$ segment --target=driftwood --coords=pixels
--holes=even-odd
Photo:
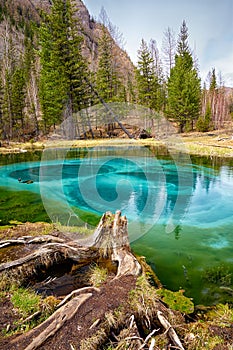
[[[78,310],[82,304],[86,302],[92,295],[91,293],[86,293],[75,297],[66,304],[56,311],[44,322],[32,331],[33,333],[39,330],[39,333],[24,350],[35,350],[43,344],[47,339],[55,334],[64,324],[66,322],[72,318]],[[42,330],[47,323],[49,325],[45,329],[40,332],[40,328]]]

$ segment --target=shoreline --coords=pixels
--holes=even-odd
[[[23,153],[37,151],[42,151],[48,148],[84,148],[106,146],[125,146],[129,145],[154,146],[156,147],[163,146],[175,151],[185,153],[191,155],[207,156],[214,157],[233,158],[233,135],[224,129],[223,131],[203,133],[176,134],[171,137],[162,139],[125,139],[105,139],[83,140],[44,140],[36,142],[28,142],[24,143],[16,142],[11,142],[0,147],[0,155]]]

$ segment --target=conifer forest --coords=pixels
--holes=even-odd
[[[170,27],[164,32],[163,47],[158,49],[155,38],[148,42],[143,39],[138,45],[138,62],[134,66],[124,48],[124,39],[118,28],[112,24],[103,7],[98,20],[91,18],[87,10],[81,0],[58,0],[41,2],[37,1],[12,1],[0,0],[0,134],[3,141],[21,141],[36,140],[52,131],[69,116],[81,110],[99,103],[98,97],[106,102],[125,102],[142,105],[163,115],[176,125],[179,132],[206,131],[222,128],[231,122],[233,110],[233,96],[232,89],[225,86],[220,74],[212,66],[205,81],[200,80],[198,68],[198,60],[189,44],[188,22],[182,21],[178,37],[175,37]]]

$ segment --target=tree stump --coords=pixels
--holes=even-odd
[[[166,317],[172,316],[172,320],[181,319],[163,305],[148,285],[137,292],[137,305],[129,304],[129,292],[136,287],[136,279],[142,272],[144,278],[141,265],[131,251],[129,242],[126,217],[121,216],[121,211],[115,213],[107,212],[102,216],[98,226],[92,236],[79,241],[71,240],[67,234],[63,237],[56,237],[51,235],[35,237],[27,236],[0,242],[0,250],[13,245],[25,245],[29,247],[39,247],[27,255],[16,260],[0,264],[0,273],[16,277],[20,282],[24,282],[57,263],[62,264],[70,260],[80,267],[99,261],[109,263],[109,259],[117,267],[115,276],[107,281],[99,288],[92,286],[76,289],[62,299],[55,311],[50,317],[27,333],[15,336],[6,344],[0,344],[1,349],[50,350],[58,349],[59,342],[63,341],[62,350],[78,349],[83,350],[96,350],[108,341],[108,336],[113,337],[121,349],[126,345],[128,349],[137,350],[146,348],[154,349],[155,343],[153,336],[162,331],[160,324],[165,328],[165,332],[175,345],[177,349],[184,349],[176,333]],[[123,307],[121,314],[118,320],[119,309]],[[149,298],[147,307],[145,303],[145,298]],[[148,327],[142,337],[145,325]],[[72,327],[72,334],[68,334]],[[150,294],[154,295],[152,301]],[[119,332],[116,336],[115,329]],[[150,328],[156,325],[155,329]]]
[[[141,271],[141,266],[131,251],[128,237],[127,220],[125,216],[121,216],[121,212],[117,211],[115,215],[110,212],[106,212],[102,217],[97,228],[91,238],[84,239],[82,245],[74,240],[70,241],[66,233],[67,238],[62,239],[52,238],[49,235],[49,243],[42,237],[37,237],[33,239],[23,239],[0,242],[0,248],[10,244],[26,244],[31,245],[35,243],[41,244],[41,247],[32,253],[22,258],[12,261],[0,264],[0,273],[5,273],[15,275],[20,279],[29,278],[41,269],[48,268],[59,261],[61,262],[69,259],[81,266],[86,265],[101,258],[110,260],[117,265],[117,276],[128,275],[138,276]]]

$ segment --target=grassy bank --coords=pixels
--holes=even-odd
[[[177,134],[167,138],[166,139],[166,134],[163,139],[147,139],[143,140],[121,139],[113,139],[67,140],[43,140],[39,142],[31,142],[23,143],[11,142],[7,144],[3,144],[0,148],[0,154],[13,153],[20,153],[38,150],[42,150],[46,148],[83,148],[113,145],[136,145],[134,144],[145,146],[168,146],[174,149],[181,150],[186,153],[195,155],[206,156],[229,157],[233,157],[233,141],[232,132],[229,130],[222,130],[206,133],[202,133],[196,132],[184,134]]]

